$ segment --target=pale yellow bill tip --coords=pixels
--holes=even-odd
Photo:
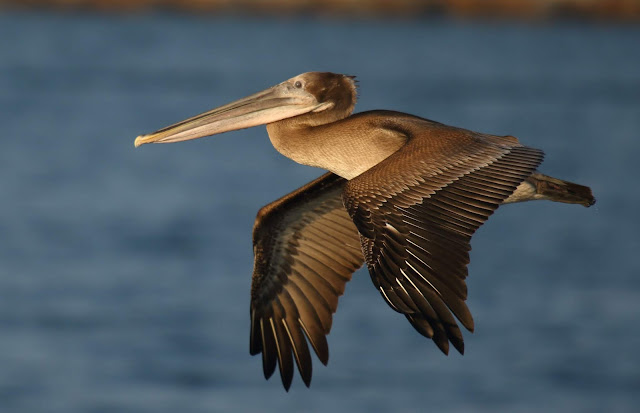
[[[134,145],[136,148],[145,143],[145,137],[149,135],[141,135],[135,138]]]

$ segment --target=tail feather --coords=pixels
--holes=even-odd
[[[530,184],[534,186],[538,195],[543,199],[547,199],[552,201],[575,204],[580,204],[586,207],[592,206],[596,201],[589,187],[558,179],[538,173],[533,173],[527,180]]]

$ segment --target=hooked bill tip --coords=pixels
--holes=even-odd
[[[134,142],[134,147],[136,147],[136,148],[145,143],[144,140],[144,139],[146,135],[141,135],[137,137],[136,138]]]

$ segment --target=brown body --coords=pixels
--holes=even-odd
[[[465,302],[471,236],[501,204],[541,199],[591,206],[595,201],[589,188],[537,173],[543,152],[523,145],[514,137],[489,135],[452,127],[415,116],[389,111],[374,111],[351,115],[357,99],[354,78],[338,74],[313,72],[299,75],[274,87],[148,135],[137,137],[136,144],[185,140],[266,123],[271,142],[278,151],[297,162],[331,171],[327,174],[261,209],[254,225],[254,269],[251,297],[251,354],[262,353],[265,378],[270,377],[278,364],[285,389],[291,385],[294,360],[307,387],[311,379],[311,360],[307,340],[323,363],[328,361],[327,337],[338,300],[353,272],[365,262],[375,286],[392,309],[404,314],[413,327],[447,353],[450,343],[462,354],[465,345],[455,318],[471,332],[475,325]]]

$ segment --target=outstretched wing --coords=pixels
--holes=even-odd
[[[253,241],[255,258],[251,294],[251,323],[250,354],[255,355],[262,352],[263,369],[266,379],[273,374],[277,361],[285,389],[289,389],[293,375],[293,356],[305,385],[309,386],[312,374],[312,363],[305,335],[321,362],[326,365],[328,361],[328,345],[325,337],[331,329],[332,315],[337,310],[338,300],[353,272],[361,266],[364,261],[356,228],[343,206],[341,195],[346,180],[330,172],[261,209],[254,224]]]
[[[347,183],[343,194],[345,205],[361,235],[362,247],[372,280],[390,306],[397,311],[404,314],[417,331],[429,338],[446,354],[451,343],[461,354],[464,350],[463,337],[453,315],[471,332],[474,327],[472,317],[465,303],[467,295],[466,279],[471,236],[515,189],[525,179],[536,169],[543,157],[542,151],[522,146],[515,138],[484,135],[431,122],[425,120],[418,130],[399,131],[411,137],[405,146],[385,160]]]

